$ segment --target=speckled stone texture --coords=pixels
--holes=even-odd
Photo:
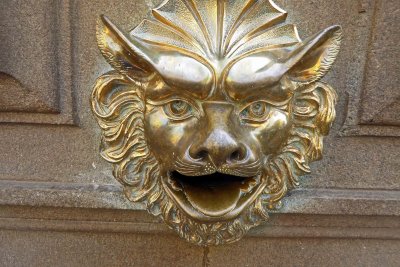
[[[70,0],[2,0],[0,14],[0,266],[287,266],[400,266],[400,138],[399,51],[400,34],[398,30],[400,4],[398,0],[279,0],[275,2],[289,12],[289,21],[296,23],[303,38],[333,24],[341,24],[344,30],[342,50],[334,67],[326,79],[338,92],[337,118],[330,135],[325,141],[324,159],[312,165],[312,174],[301,179],[301,187],[286,198],[283,209],[272,217],[272,221],[256,229],[240,242],[229,246],[206,249],[195,247],[179,239],[176,234],[144,211],[142,205],[129,203],[122,195],[120,187],[111,174],[111,166],[101,159],[98,152],[100,133],[89,107],[89,98],[95,78],[110,69],[96,47],[95,24],[99,14],[106,14],[126,31],[136,25],[162,0],[104,0],[92,1]]]

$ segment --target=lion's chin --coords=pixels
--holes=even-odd
[[[253,177],[242,177],[218,173],[201,176],[186,176],[176,171],[169,173],[163,181],[163,185],[169,195],[183,211],[191,217],[198,220],[212,222],[219,221],[230,220],[236,217],[247,207],[254,201],[264,188],[260,180],[261,175]]]

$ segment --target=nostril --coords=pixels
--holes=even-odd
[[[235,150],[235,151],[231,153],[229,160],[230,158],[230,161],[241,161],[244,157],[244,156],[241,150],[237,149],[239,150]]]
[[[205,150],[200,150],[200,151],[196,153],[195,158],[197,159],[201,159],[201,160],[205,159],[208,155],[208,152]]]

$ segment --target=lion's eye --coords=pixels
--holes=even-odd
[[[170,119],[175,120],[184,120],[189,118],[193,116],[193,109],[191,105],[185,101],[183,100],[174,100],[164,105],[164,111],[165,113]]]
[[[262,122],[266,120],[267,119],[270,112],[270,108],[268,104],[264,102],[260,101],[251,104],[244,109],[240,114],[241,119],[251,122]]]

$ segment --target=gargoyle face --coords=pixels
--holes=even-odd
[[[246,89],[236,88],[232,78],[229,82],[219,86],[211,83],[216,80],[211,71],[204,83],[197,91],[191,89],[198,84],[190,85],[188,80],[185,88],[177,88],[159,80],[154,87],[149,87],[146,96],[145,131],[148,143],[159,163],[164,187],[168,194],[185,213],[198,220],[205,221],[214,221],[229,220],[235,218],[258,197],[267,184],[262,170],[269,157],[278,151],[288,138],[291,124],[290,103],[292,95],[285,90],[286,85],[279,81],[253,95],[243,93]],[[248,84],[245,88],[251,88],[253,84]]]
[[[321,157],[322,136],[327,134],[335,114],[334,107],[336,96],[332,88],[318,81],[330,68],[339,50],[341,30],[338,26],[330,27],[301,43],[294,25],[279,25],[287,16],[271,1],[260,1],[247,16],[262,16],[265,12],[274,13],[256,28],[235,26],[215,36],[208,32],[197,35],[192,26],[179,25],[174,9],[180,7],[181,1],[170,1],[153,11],[154,19],[145,21],[126,37],[107,17],[102,17],[98,29],[98,42],[103,55],[117,71],[102,76],[96,84],[92,99],[92,108],[103,130],[102,156],[114,164],[114,175],[124,185],[127,197],[133,201],[144,201],[151,213],[162,217],[166,223],[189,241],[202,245],[213,245],[236,241],[249,229],[268,217],[267,210],[275,207],[290,187],[298,186],[298,176],[309,172],[308,163]],[[199,0],[193,8],[198,8],[200,14],[207,3]],[[218,5],[218,0],[208,2],[209,6]],[[235,27],[238,33],[233,33]]]

